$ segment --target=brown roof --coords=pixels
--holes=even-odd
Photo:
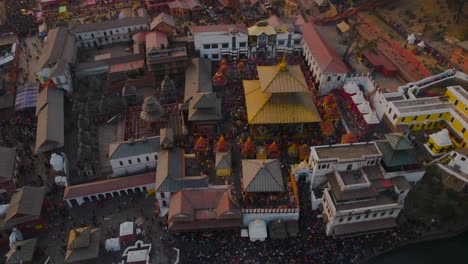
[[[173,17],[165,13],[161,13],[153,19],[150,25],[150,30],[152,30],[162,23],[164,23],[172,27],[173,28],[175,28],[175,24],[174,19]]]
[[[149,172],[151,173],[147,173],[134,176],[122,177],[106,180],[76,185],[70,186],[65,188],[63,198],[64,200],[71,199],[79,197],[102,193],[111,192],[116,190],[125,189],[146,185],[152,184],[154,181],[154,172]]]
[[[243,188],[245,192],[284,192],[284,186],[280,162],[278,159],[265,159],[259,160],[249,159],[242,159],[242,170]]]
[[[63,97],[62,95],[60,102],[48,103],[39,113],[37,119],[36,145],[35,152],[45,152],[64,146],[64,112]]]
[[[391,178],[391,180],[395,187],[397,187],[399,191],[403,190],[407,190],[411,188],[411,186],[408,182],[404,176],[396,176],[398,177]]]
[[[101,234],[101,230],[98,228],[91,229],[91,227],[82,227],[70,231],[68,242],[67,249],[65,256],[65,263],[73,263],[80,262],[97,258],[99,255],[100,242]]]
[[[378,193],[375,189],[371,187],[363,189],[355,190],[347,190],[343,191],[340,187],[337,180],[337,175],[333,172],[328,174],[327,175],[328,181],[330,185],[331,189],[332,192],[337,202],[338,201],[343,201],[360,199],[367,198],[373,198],[377,197]]]
[[[205,58],[193,58],[190,62],[186,70],[186,74],[185,79],[191,81],[186,81],[185,83],[184,102],[187,102],[195,93],[199,93],[212,92],[212,85],[211,72],[212,68],[210,60]]]
[[[11,180],[12,179],[16,161],[16,148],[9,148],[1,146],[0,147],[0,183],[6,182]]]
[[[236,31],[244,34],[248,34],[246,25],[244,24],[222,24],[218,25],[207,25],[193,26],[192,29],[192,33],[196,33],[215,32],[226,32],[230,33],[234,30]]]
[[[5,256],[6,256],[6,260],[5,264],[10,264],[29,263],[33,261],[34,253],[36,248],[37,240],[38,239],[35,238],[31,239],[19,241],[14,242],[9,251]]]
[[[45,187],[40,187],[24,186],[17,192],[13,194],[10,203],[9,207],[4,219],[3,223],[7,226],[11,226],[35,220],[39,218],[41,214],[44,199],[46,191]]]
[[[46,88],[42,90],[41,90],[38,95],[36,107],[36,117],[40,111],[41,110],[49,103],[58,103],[63,100],[63,91],[59,89],[53,88]]]
[[[49,30],[45,44],[44,48],[42,50],[38,65],[40,65],[41,69],[47,67],[51,64],[56,63],[61,59],[68,63],[74,63],[75,55],[75,39],[73,35],[69,31],[67,27],[60,26]]]
[[[186,189],[175,193],[171,198],[168,218],[170,223],[185,222],[197,222],[212,221],[211,224],[215,220],[222,221],[227,220],[232,224],[232,219],[236,223],[234,226],[240,227],[241,213],[239,208],[232,203],[229,196],[229,187],[225,186],[220,187],[212,187],[202,188]],[[197,228],[209,228],[211,227],[202,225]],[[182,225],[180,228],[185,229]]]

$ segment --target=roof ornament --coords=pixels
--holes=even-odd
[[[281,71],[285,71],[289,68],[286,66],[288,66],[287,62],[286,53],[284,53],[282,60],[279,65]]]

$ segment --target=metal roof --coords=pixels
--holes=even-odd
[[[231,169],[231,153],[230,151],[226,152],[220,152],[216,151],[215,156],[215,168],[218,169]]]
[[[391,145],[394,150],[407,150],[414,149],[414,148],[410,142],[404,137],[402,133],[388,133],[384,135],[389,144]]]
[[[207,106],[212,103],[207,100],[203,99],[202,100],[204,101],[198,101],[194,99],[190,100],[189,107],[188,120],[191,121],[217,121],[222,119],[222,106],[221,99],[219,98],[214,97],[209,100],[214,99],[215,101],[214,107],[204,108],[195,108],[194,105],[198,103],[198,105],[205,106]]]
[[[100,31],[133,26],[144,25],[149,25],[149,20],[145,17],[129,17],[127,18],[119,19],[100,22],[95,23],[79,24],[75,26],[72,30],[73,33],[82,33]]]
[[[54,94],[54,96],[47,96],[47,102],[43,108],[42,107],[37,116],[36,146],[35,150],[37,153],[41,152],[45,152],[64,146],[64,104],[63,91],[55,88],[47,92],[47,95]],[[38,100],[42,105],[42,99],[41,97],[46,95],[40,94]]]
[[[376,141],[377,146],[381,152],[383,156],[383,160],[387,167],[402,166],[407,165],[420,164],[416,157],[414,152],[408,149],[402,150],[394,150],[391,144],[387,141]]]
[[[284,66],[276,65],[274,66],[258,66],[257,68],[259,81],[263,92],[268,93],[281,93],[304,92],[308,92],[308,86],[299,65],[290,65]]]
[[[109,160],[126,158],[158,152],[160,148],[160,136],[156,136],[144,139],[139,139],[132,141],[127,141],[115,143],[110,144],[109,149]]]
[[[40,217],[43,205],[43,203],[46,191],[45,187],[40,187],[24,186],[17,192],[13,194],[10,203],[10,205],[4,219],[4,223],[6,226],[10,226],[19,224],[35,220]]]
[[[78,228],[70,231],[67,249],[65,256],[65,263],[79,262],[94,259],[98,257],[99,253],[101,234],[101,229],[97,228],[92,229],[89,227],[84,227],[82,228]],[[74,247],[70,247],[75,244],[80,246]]]
[[[212,83],[211,74],[212,68],[210,60],[205,58],[193,58],[186,69],[185,84],[184,102],[188,101],[195,93],[212,92]]]
[[[159,152],[156,171],[155,191],[160,192],[176,192],[182,189],[190,188],[207,187],[208,185],[208,177],[205,175],[187,177],[184,175],[185,159],[185,154],[181,148],[176,147],[168,150],[162,150]]]
[[[33,238],[31,239],[19,241],[14,242],[9,251],[5,256],[6,256],[6,260],[5,264],[31,263],[32,263],[37,242],[37,238]]]
[[[254,160],[242,159],[242,168],[243,188],[245,192],[284,192],[284,186],[280,162],[278,159],[270,159]]]
[[[9,148],[1,146],[0,147],[0,183],[6,182],[11,180],[12,179],[16,161],[16,148]]]

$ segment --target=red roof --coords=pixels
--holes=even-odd
[[[325,73],[348,73],[349,71],[339,54],[326,42],[316,29],[314,25],[308,23],[300,27],[304,40],[306,44],[309,48],[313,56],[317,62],[321,71]]]
[[[145,32],[141,31],[143,32],[139,32],[133,35],[132,39],[135,41],[140,42],[145,42],[146,38],[146,36],[148,33],[149,32]]]
[[[394,64],[383,55],[380,51],[375,51],[378,53],[376,54],[375,54],[371,52],[366,52],[366,51],[362,53],[373,66],[382,66],[389,71],[396,71],[398,70]]]
[[[88,183],[71,186],[65,188],[63,199],[71,199],[86,196],[92,195],[96,195],[101,193],[112,192],[118,190],[125,189],[147,185],[154,184],[155,179],[155,175],[154,171],[149,173],[142,174],[135,176],[121,177],[113,179],[106,180]]]
[[[247,27],[243,24],[222,24],[218,25],[211,25],[193,26],[192,29],[192,33],[216,32],[229,32],[233,29],[234,29],[241,33],[248,34],[247,29]]]
[[[144,60],[136,60],[138,61],[133,61],[125,63],[111,65],[110,68],[109,72],[112,73],[128,71],[139,69],[144,67]]]

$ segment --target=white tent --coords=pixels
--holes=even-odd
[[[120,237],[134,234],[134,222],[125,222],[120,225],[120,234],[119,232]]]
[[[24,240],[24,238],[22,232],[16,228],[13,228],[9,238],[9,244],[11,249],[12,246],[15,242]]]
[[[0,207],[0,216],[1,216],[5,215],[8,210],[9,206],[9,204],[1,204]]]
[[[353,101],[356,105],[361,104],[365,102],[365,99],[362,92],[359,92],[351,97]]]
[[[265,241],[265,240],[267,237],[267,227],[265,221],[258,219],[249,223],[249,233],[250,239],[252,242],[257,241]]]
[[[365,114],[363,116],[367,124],[376,124],[380,123],[379,119],[377,117],[376,113],[372,111],[372,112]]]
[[[411,35],[408,35],[407,40],[408,44],[409,44],[413,45],[416,39],[415,35],[414,34],[413,32]]]
[[[436,133],[434,133],[429,136],[439,147],[444,147],[453,145],[452,144],[452,142],[449,136],[449,131],[446,129],[444,129]]]
[[[368,101],[365,101],[361,104],[357,105],[357,107],[360,113],[365,114],[367,114],[372,112],[372,110]]]
[[[425,48],[426,44],[425,45],[424,41],[422,41],[418,43],[417,46],[421,48]]]
[[[360,91],[357,83],[353,81],[352,81],[345,83],[344,87],[343,87],[346,93],[353,95],[358,93]]]
[[[54,153],[51,156],[50,163],[54,170],[58,172],[63,170],[64,168],[64,160],[62,156]]]
[[[119,238],[110,238],[105,241],[105,250],[108,252],[112,251],[113,252],[120,251],[120,243]]]

